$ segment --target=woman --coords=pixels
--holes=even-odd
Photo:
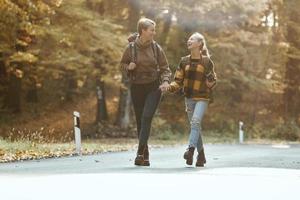
[[[150,166],[149,157],[148,140],[150,133],[152,119],[159,103],[161,96],[161,90],[159,90],[160,83],[163,88],[170,86],[169,85],[171,73],[166,56],[161,48],[153,39],[155,35],[155,22],[147,18],[141,18],[138,22],[137,26],[138,34],[137,38],[126,47],[121,60],[121,69],[127,72],[131,81],[131,95],[135,113],[136,119],[139,142],[137,153],[135,160],[135,165],[142,166]]]
[[[209,104],[212,100],[212,89],[216,84],[216,75],[214,71],[214,65],[210,58],[203,35],[199,33],[193,33],[187,41],[187,46],[190,51],[190,55],[182,57],[179,65],[176,71],[174,81],[167,87],[161,86],[161,90],[173,92],[177,91],[183,88],[185,98],[186,110],[190,124],[190,128],[189,145],[187,150],[184,154],[184,158],[188,165],[192,165],[194,152],[196,147],[198,152],[196,167],[204,166],[206,162],[201,133],[201,124],[203,116]]]

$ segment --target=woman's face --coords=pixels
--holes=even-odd
[[[187,44],[187,46],[189,50],[196,49],[201,49],[199,48],[204,45],[203,44],[202,40],[199,41],[199,38],[195,35],[193,35],[188,39]]]
[[[155,31],[155,27],[154,25],[150,25],[147,29],[143,30],[145,29],[142,29],[142,37],[144,37],[146,41],[151,40],[153,40],[156,33]]]

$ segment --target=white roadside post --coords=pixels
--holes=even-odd
[[[244,141],[244,132],[243,127],[244,123],[241,121],[239,121],[239,143],[243,143]]]
[[[76,150],[76,154],[81,155],[81,139],[80,122],[80,113],[76,111],[75,110],[73,114],[74,116],[74,128],[75,140]]]

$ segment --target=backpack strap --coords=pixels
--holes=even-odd
[[[131,42],[129,43],[131,55],[131,62],[136,63],[137,59],[137,50],[135,42]]]
[[[159,51],[159,46],[158,45],[154,40],[151,44],[152,49],[154,54],[155,60],[156,58],[157,71],[159,72],[160,71],[159,64],[159,54],[160,56]]]

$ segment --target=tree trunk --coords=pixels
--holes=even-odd
[[[65,78],[67,88],[66,86],[65,90],[66,88],[65,94],[65,98],[66,102],[71,102],[73,101],[76,94],[77,84],[74,73],[72,72],[67,72],[66,75],[66,80]]]
[[[106,103],[105,86],[104,82],[102,79],[101,81],[97,80],[97,108],[96,121],[101,123],[102,121],[107,120],[108,120],[107,108]]]
[[[120,90],[119,102],[118,111],[115,124],[124,129],[130,128],[129,127],[132,122],[133,116],[133,114],[131,104],[131,99],[130,84],[127,75],[124,73],[122,73],[122,80]],[[137,30],[137,23],[140,18],[140,10],[141,12],[140,4],[139,0],[130,0],[128,1],[129,7],[128,28],[128,30],[132,32],[136,32]]]
[[[122,84],[120,90],[120,94],[119,103],[118,112],[115,124],[124,129],[130,128],[129,127],[132,122],[133,116],[132,116],[131,99],[130,85],[128,79],[127,81],[126,75],[123,74],[122,79]]]
[[[300,64],[300,60],[289,57],[286,66],[285,81],[287,86],[286,87],[284,91],[285,112],[285,118],[288,122],[291,119],[296,120],[300,111],[300,100],[299,88],[300,82],[298,77],[296,77],[300,74],[300,70],[299,68]]]
[[[17,76],[16,73],[11,73],[9,79],[9,83],[7,93],[7,95],[5,99],[5,106],[10,109],[13,113],[20,113],[21,111],[21,100],[22,82],[22,78]]]
[[[128,26],[128,30],[132,32],[136,32],[137,30],[137,23],[140,17],[140,4],[139,0],[129,0],[129,9]]]
[[[300,111],[300,93],[299,89],[300,81],[299,77],[300,71],[300,43],[299,39],[300,31],[300,16],[299,12],[300,6],[298,0],[289,0],[285,2],[284,8],[286,8],[285,13],[288,14],[287,20],[288,20],[287,26],[286,37],[287,42],[289,43],[288,58],[286,65],[285,79],[286,87],[284,91],[284,96],[283,96],[285,107],[285,121],[287,122],[291,120],[296,121],[298,120]]]
[[[6,94],[8,82],[8,78],[6,70],[4,61],[2,60],[1,51],[0,53],[0,109],[4,107],[4,97],[8,94]]]
[[[172,21],[172,13],[170,12],[166,14],[164,18],[163,17],[164,23],[163,28],[161,34],[159,38],[160,44],[163,45],[166,43],[167,37],[169,33],[171,27]]]

